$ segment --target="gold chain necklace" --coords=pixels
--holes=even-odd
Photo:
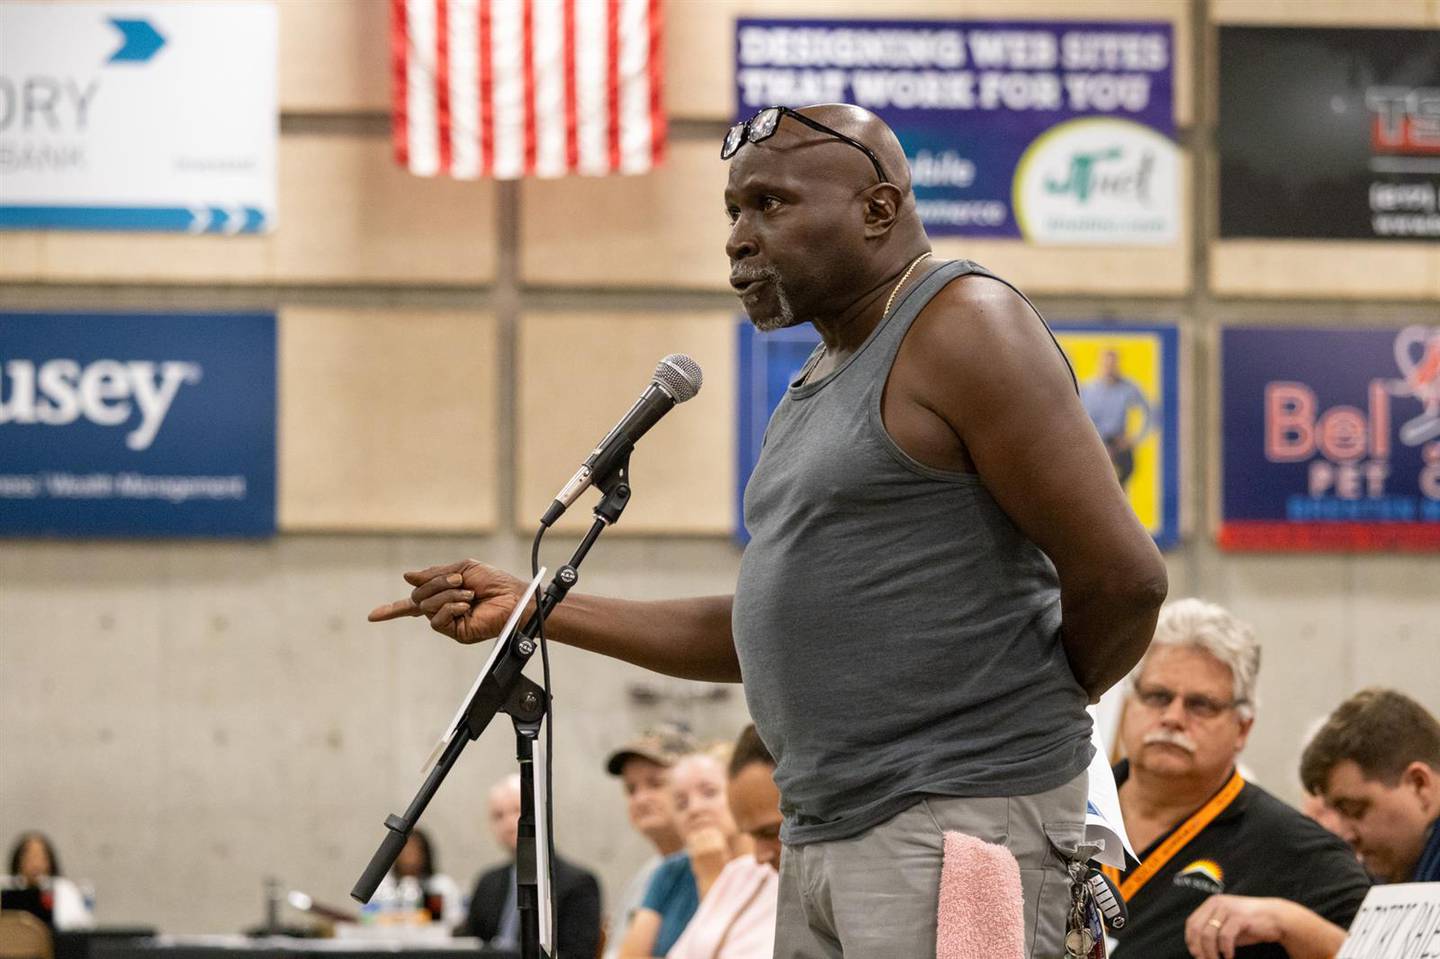
[[[890,308],[896,296],[914,270],[923,260],[932,255],[932,251],[927,251],[912,261],[904,272],[887,299],[882,315],[882,320],[889,314]]]
[[[896,296],[917,266],[924,260],[932,255],[932,251],[927,251],[916,258],[910,263],[890,293],[882,312],[881,322],[887,317]],[[828,346],[822,343],[820,353],[806,370],[800,380],[800,386],[808,383],[814,370],[828,353]]]

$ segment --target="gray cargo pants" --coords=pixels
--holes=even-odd
[[[955,831],[1007,847],[1019,862],[1023,890],[1026,951],[1032,959],[1062,959],[1071,890],[1067,862],[1082,852],[1089,774],[1085,772],[1057,789],[1029,796],[972,798],[927,797],[885,822],[853,838],[783,848],[774,959],[935,959],[937,910],[944,833]]]

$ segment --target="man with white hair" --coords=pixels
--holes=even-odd
[[[1115,934],[1119,959],[1217,959],[1266,959],[1313,954],[1308,923],[1282,930],[1268,941],[1234,934],[1239,911],[1261,901],[1272,904],[1280,921],[1306,911],[1340,927],[1348,926],[1371,883],[1344,842],[1243,777],[1235,766],[1254,723],[1260,648],[1250,627],[1219,606],[1189,598],[1163,608],[1150,649],[1132,673],[1120,734],[1128,758],[1116,768],[1120,802],[1129,837],[1141,856],[1122,872],[1106,868],[1128,905],[1130,921]],[[1186,923],[1200,909],[1202,921]]]

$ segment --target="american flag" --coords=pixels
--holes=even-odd
[[[662,102],[662,0],[391,0],[391,48],[393,100],[393,141],[398,162],[415,174],[512,179],[527,175],[642,173],[660,163],[667,129]]]

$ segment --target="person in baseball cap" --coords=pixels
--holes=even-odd
[[[678,758],[697,749],[699,742],[682,723],[667,722],[654,726],[639,737],[620,746],[608,756],[605,767],[608,773],[621,779],[626,796],[628,816],[632,827],[652,845],[655,852],[630,879],[609,918],[607,943],[603,959],[617,959],[621,941],[632,916],[639,906],[655,870],[665,857],[683,849],[683,842],[677,827],[673,796],[670,786],[670,768]]]

